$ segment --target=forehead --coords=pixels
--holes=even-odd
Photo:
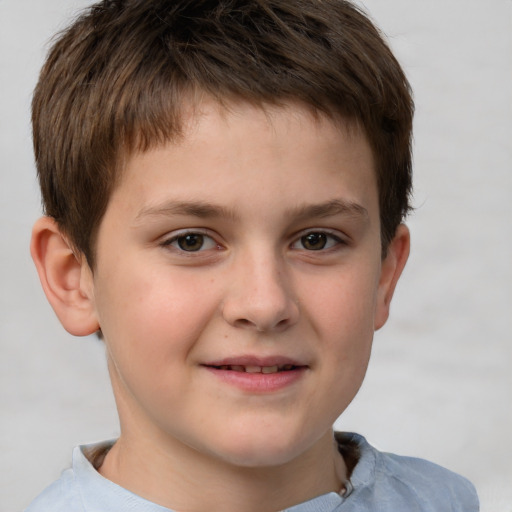
[[[315,108],[311,105],[293,99],[287,100],[281,100],[277,99],[275,103],[264,102],[252,103],[243,99],[231,98],[218,100],[206,95],[200,95],[186,103],[182,111],[180,135],[176,142],[185,142],[207,132],[209,136],[215,136],[224,137],[226,133],[208,130],[212,125],[228,127],[237,125],[236,132],[242,136],[243,132],[240,128],[246,127],[265,128],[269,137],[279,133],[291,133],[294,127],[304,127],[303,137],[317,144],[322,139],[329,143],[332,139],[343,138],[367,138],[357,122],[336,114],[331,116]]]
[[[182,113],[182,123],[177,137],[162,144],[126,156],[117,189],[132,188],[142,200],[146,194],[166,196],[170,191],[174,195],[179,193],[209,195],[223,181],[226,188],[252,189],[241,194],[248,197],[266,186],[280,189],[284,198],[290,190],[302,193],[329,179],[328,187],[339,181],[351,182],[354,190],[375,185],[373,154],[364,134],[357,124],[341,119],[333,119],[297,102],[275,105],[255,105],[242,101],[218,102],[209,98],[187,104]],[[224,188],[213,198],[220,203],[226,196]],[[155,180],[161,183],[155,187]]]
[[[251,126],[263,123],[277,131],[287,124],[300,123],[307,126],[307,131],[322,132],[321,138],[325,138],[326,132],[330,132],[331,137],[340,137],[363,138],[368,141],[365,131],[358,119],[345,117],[333,110],[332,115],[319,110],[313,106],[296,99],[276,98],[274,102],[260,101],[252,101],[234,96],[216,98],[201,90],[192,89],[183,94],[178,109],[170,113],[171,117],[168,121],[169,129],[162,138],[144,131],[137,133],[119,149],[118,166],[121,174],[131,157],[155,148],[167,145],[185,146],[199,135],[201,128],[205,128],[210,138],[214,140],[216,133],[225,138],[225,132],[210,131],[208,127],[214,124],[230,125],[234,122]]]

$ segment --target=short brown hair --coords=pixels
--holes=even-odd
[[[343,118],[362,126],[374,153],[379,193],[382,243],[384,251],[410,207],[411,177],[411,142],[413,106],[409,85],[401,68],[373,23],[355,5],[343,0],[104,0],[87,9],[53,44],[35,90],[32,108],[34,147],[45,213],[55,219],[77,249],[82,252],[93,268],[95,235],[119,174],[119,158],[127,151],[142,151],[180,135],[182,110],[191,91],[202,91],[221,101],[234,98],[260,104],[277,104],[294,99],[333,119]]]

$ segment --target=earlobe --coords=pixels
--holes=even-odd
[[[54,220],[49,217],[43,217],[35,223],[33,228],[30,249],[42,286],[47,298],[65,329],[72,334],[78,336],[84,336],[96,332],[99,328],[95,310],[92,289],[92,274],[87,264],[76,256],[72,248]]]
[[[374,326],[375,330],[380,329],[388,319],[391,301],[394,293],[395,288],[404,268],[408,258],[410,249],[410,234],[407,226],[401,224],[397,229],[394,237],[389,245],[386,256],[382,262],[381,273],[378,287],[376,308]]]

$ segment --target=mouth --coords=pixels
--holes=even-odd
[[[261,394],[283,390],[288,388],[301,381],[305,376],[310,367],[296,360],[285,357],[264,357],[242,356],[213,361],[200,365],[229,386],[233,386],[245,392]]]
[[[268,366],[250,365],[226,365],[206,365],[204,366],[218,370],[238,372],[255,374],[259,373],[264,374],[273,374],[281,372],[287,372],[303,368],[305,367],[303,366],[291,364],[275,365]]]

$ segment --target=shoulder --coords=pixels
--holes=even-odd
[[[376,469],[376,477],[384,483],[388,483],[403,494],[418,503],[429,503],[429,507],[434,511],[446,510],[452,512],[476,512],[479,508],[477,495],[474,486],[465,478],[438,465],[422,459],[401,456],[380,452]]]
[[[407,457],[381,452],[369,444],[363,437],[356,434],[342,434],[342,438],[357,444],[360,452],[360,458],[352,473],[352,482],[354,486],[354,494],[359,494],[370,502],[378,503],[389,502],[391,510],[402,510],[428,512],[478,512],[479,504],[475,488],[468,480],[461,476],[435,464],[419,458]]]
[[[108,511],[123,512],[127,511],[148,512],[171,512],[167,509],[152,503],[107,479],[102,476],[97,470],[106,454],[113,444],[113,440],[107,442],[77,447],[73,452],[72,468],[65,471],[60,478],[35,499],[25,512],[91,512]]]
[[[97,472],[95,468],[100,465],[105,455],[112,446],[112,441],[92,445],[76,447],[73,452],[72,467],[64,471],[60,478],[43,491],[29,506],[24,512],[84,512],[95,508],[90,506],[91,497],[101,499],[105,495],[117,493],[111,491],[111,487],[116,487],[101,477]]]
[[[73,470],[69,469],[62,473],[61,477],[42,492],[28,507],[24,512],[82,512],[83,509],[79,489],[75,481]]]

